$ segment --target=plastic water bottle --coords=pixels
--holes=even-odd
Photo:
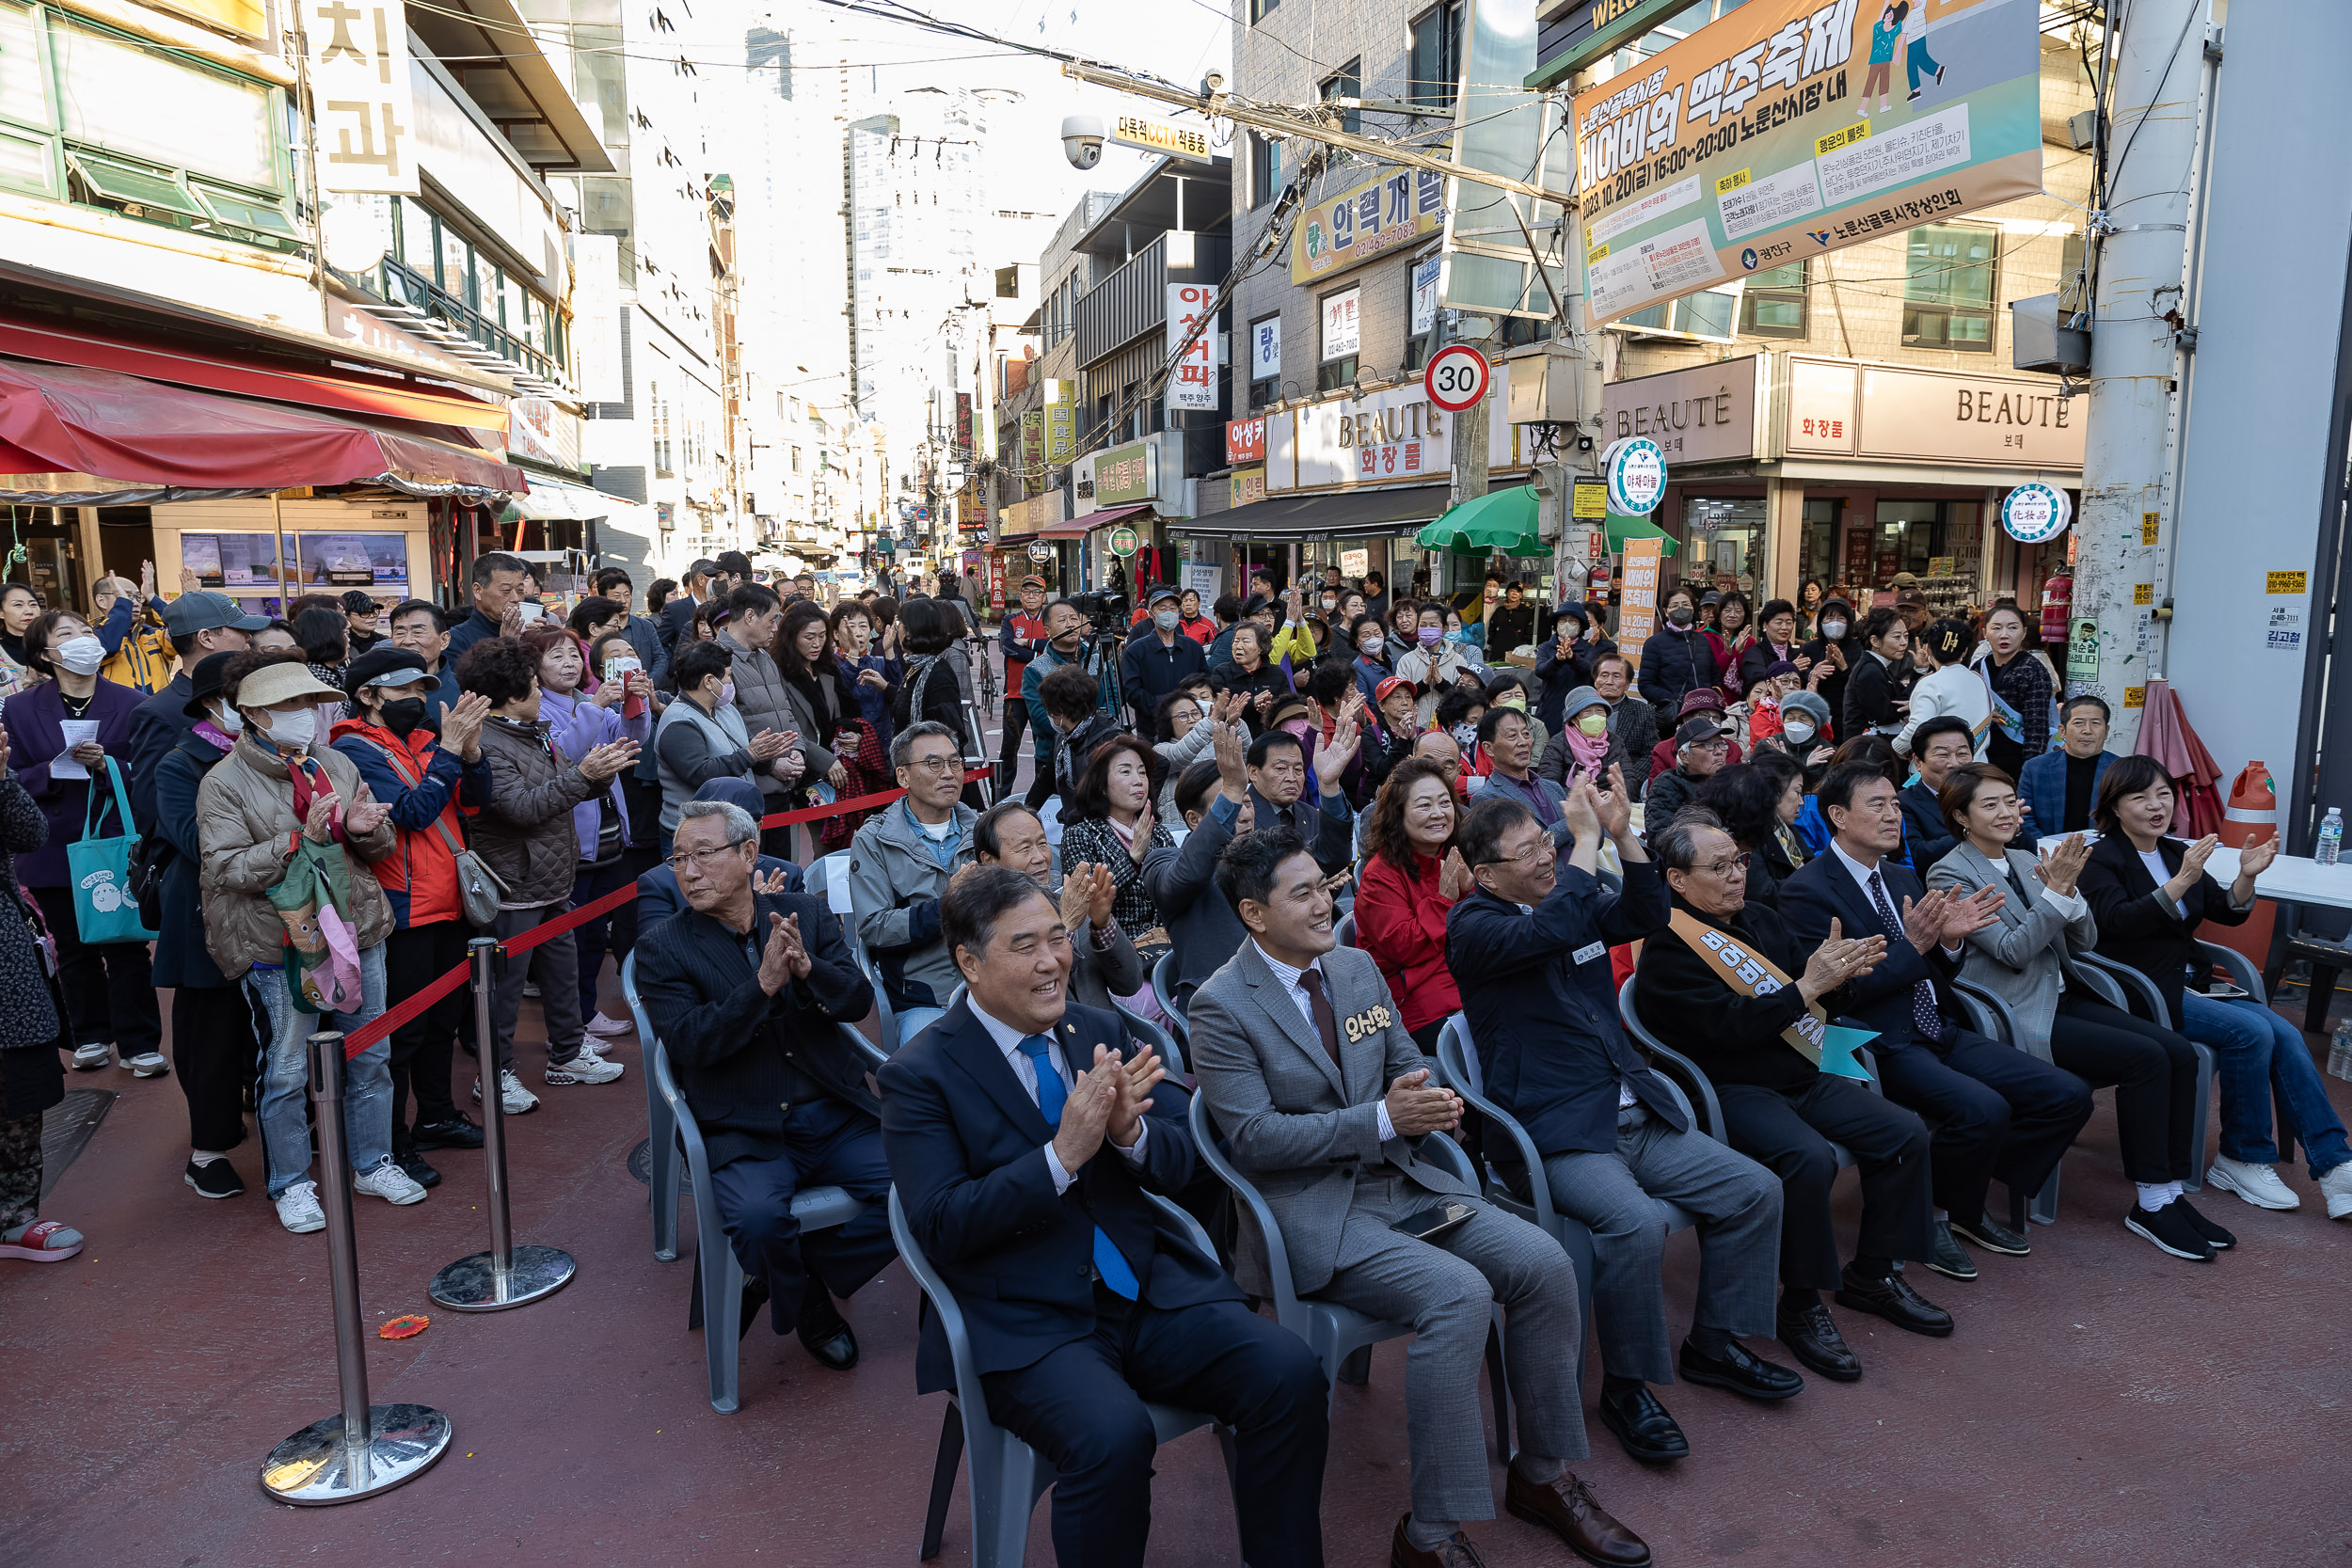
[[[2352,1080],[2352,1017],[2348,1017],[2338,1024],[2333,1036],[2327,1065],[2328,1073],[2340,1079]]]
[[[2338,863],[2344,833],[2344,822],[2340,807],[2329,807],[2319,831],[2313,857],[2315,863],[2323,865],[2332,865]]]

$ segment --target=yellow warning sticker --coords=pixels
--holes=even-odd
[[[2298,571],[2273,571],[2266,573],[2265,594],[2273,595],[2299,595],[2307,593],[2308,572]]]

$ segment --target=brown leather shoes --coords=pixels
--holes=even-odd
[[[1454,1535],[1432,1551],[1425,1551],[1412,1544],[1407,1536],[1406,1526],[1411,1516],[1409,1513],[1399,1517],[1392,1538],[1391,1568],[1485,1568],[1484,1560],[1467,1536],[1457,1529]]]
[[[1526,1481],[1514,1466],[1509,1473],[1504,1500],[1507,1512],[1517,1517],[1549,1528],[1579,1556],[1604,1568],[1646,1568],[1653,1557],[1645,1543],[1599,1507],[1585,1483],[1568,1470],[1546,1485]]]

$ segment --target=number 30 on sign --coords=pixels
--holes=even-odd
[[[1431,360],[1424,372],[1424,385],[1429,400],[1440,408],[1457,414],[1477,405],[1486,396],[1491,373],[1484,354],[1470,346],[1456,343],[1439,351]]]

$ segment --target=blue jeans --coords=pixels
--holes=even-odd
[[[350,1033],[385,1011],[388,972],[383,943],[359,950],[363,1002],[357,1012],[327,1015],[307,1013],[294,1007],[282,970],[255,968],[244,978],[247,993],[266,1017],[269,1032],[262,1067],[257,1116],[265,1151],[268,1196],[274,1200],[306,1177],[313,1155],[303,1099],[308,1080],[307,1038],[311,1033],[332,1029]],[[365,1173],[390,1157],[391,1101],[389,1039],[378,1041],[346,1062],[343,1099],[344,1137],[354,1171]]]
[[[2218,1000],[2185,989],[2182,994],[2182,1033],[2214,1049],[2221,1105],[2220,1150],[2224,1156],[2248,1164],[2274,1164],[2280,1158],[2271,1125],[2271,1090],[2275,1085],[2294,1132],[2303,1142],[2312,1180],[2352,1159],[2344,1126],[2328,1101],[2319,1069],[2299,1030],[2271,1009],[2249,999]]]

